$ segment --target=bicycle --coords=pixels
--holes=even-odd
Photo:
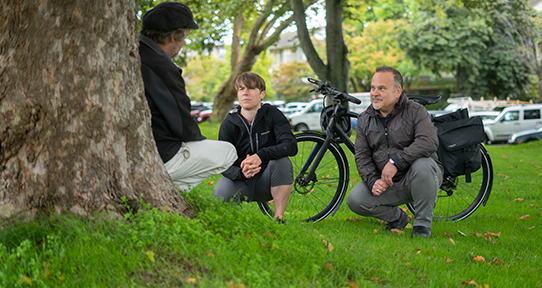
[[[352,130],[351,118],[357,119],[358,114],[344,108],[347,102],[361,104],[360,100],[338,90],[330,85],[329,81],[323,82],[309,78],[308,81],[318,86],[313,92],[318,92],[324,95],[324,105],[327,97],[331,97],[332,104],[322,109],[321,118],[322,132],[308,130],[295,135],[298,145],[298,155],[290,158],[293,164],[295,180],[285,216],[290,219],[316,222],[336,213],[342,203],[347,192],[350,174],[348,160],[344,151],[343,147],[355,154],[354,144],[350,138]],[[489,154],[481,142],[479,146],[482,156],[482,167],[471,175],[471,182],[467,183],[464,176],[453,177],[445,175],[437,197],[437,202],[434,212],[434,218],[459,221],[468,217],[481,205],[485,206],[490,195],[493,181],[493,168]],[[411,95],[407,97],[425,105],[437,103],[442,96],[436,95]],[[264,214],[273,217],[272,203],[262,202],[258,205]],[[407,204],[408,209],[415,215],[416,212],[412,204]]]

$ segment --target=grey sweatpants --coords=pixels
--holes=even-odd
[[[400,215],[400,208],[397,206],[408,203],[414,203],[416,214],[413,222],[413,226],[421,226],[430,228],[432,224],[433,213],[439,188],[442,183],[443,172],[435,161],[430,158],[420,158],[413,163],[404,177],[398,182],[394,182],[392,186],[388,187],[380,196],[374,196],[364,182],[357,184],[350,192],[347,199],[347,203],[350,209],[355,213],[363,216],[374,217],[389,222],[399,219]]]
[[[213,196],[217,198],[223,198],[225,202],[230,202],[232,198],[236,201],[252,201],[265,202],[273,199],[272,197],[270,188],[283,185],[289,185],[293,183],[293,169],[291,161],[288,157],[286,157],[275,160],[271,160],[263,172],[256,175],[256,176],[245,181],[234,181],[223,176],[214,187]]]

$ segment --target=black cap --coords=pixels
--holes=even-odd
[[[143,16],[142,29],[164,32],[168,32],[183,28],[199,29],[198,24],[194,22],[192,13],[188,6],[182,3],[170,2],[164,2],[159,4],[149,11]]]

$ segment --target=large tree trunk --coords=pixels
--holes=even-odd
[[[30,216],[38,212],[61,213],[69,211],[86,217],[100,211],[117,215],[125,211],[120,201],[124,196],[132,207],[139,208],[139,199],[158,208],[166,207],[183,215],[192,215],[193,211],[175,188],[157,152],[150,126],[150,116],[141,78],[137,34],[136,1],[80,0],[4,0],[0,5],[0,20],[2,27],[0,31],[0,219],[18,214]]]
[[[347,48],[344,42],[342,27],[342,12],[343,0],[326,0],[326,18],[327,22],[326,29],[326,45],[327,65],[322,61],[315,49],[307,29],[306,22],[305,8],[303,4],[303,0],[291,0],[291,5],[294,12],[299,40],[308,62],[313,70],[322,81],[331,81],[332,86],[344,92],[348,92],[349,75],[349,62],[347,56]]]

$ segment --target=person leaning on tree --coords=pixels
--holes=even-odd
[[[204,179],[224,171],[235,161],[237,156],[233,145],[224,141],[209,140],[202,135],[197,122],[190,114],[191,104],[185,89],[185,82],[182,76],[182,70],[173,62],[172,58],[176,57],[185,43],[185,39],[190,33],[191,29],[198,29],[198,25],[194,22],[191,10],[185,4],[172,2],[164,2],[151,9],[143,16],[139,51],[141,58],[141,71],[145,89],[145,93],[151,113],[152,129],[159,153],[172,180],[180,189],[187,191],[201,183]]]
[[[397,206],[408,203],[413,203],[416,213],[413,222],[412,236],[430,237],[433,215],[437,194],[442,181],[444,170],[437,157],[438,140],[437,133],[425,108],[420,104],[408,99],[402,88],[403,80],[400,72],[392,67],[379,67],[372,78],[370,96],[371,104],[358,118],[355,146],[355,161],[360,176],[363,180],[350,191],[346,202],[352,211],[360,215],[374,217],[387,222],[386,230],[403,229],[411,219]]]
[[[262,104],[266,91],[265,80],[256,73],[246,72],[239,75],[235,82],[239,105],[228,114],[221,125],[219,132],[219,139],[230,142],[236,147],[238,158],[236,162],[223,173],[223,177],[219,180],[214,189],[214,196],[227,202],[233,200],[238,201],[242,200],[264,202],[274,200],[274,220],[283,221],[285,209],[292,189],[293,180],[293,168],[289,156],[297,155],[297,142],[292,132],[288,121],[282,112],[270,104]]]

